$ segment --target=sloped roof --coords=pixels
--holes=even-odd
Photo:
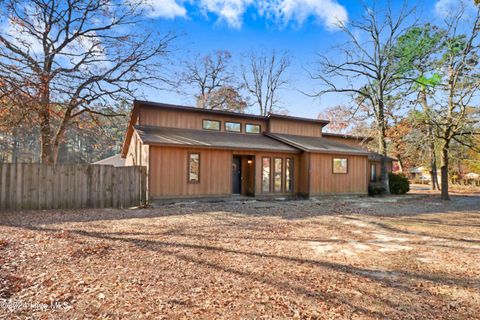
[[[116,167],[123,166],[125,166],[125,158],[124,160],[121,156],[121,154],[116,154],[116,155],[108,157],[92,163],[93,164],[108,165],[112,165]]]
[[[242,113],[220,110],[213,110],[198,108],[190,106],[177,105],[155,102],[150,101],[134,100],[133,104],[133,108],[130,116],[130,120],[125,135],[121,154],[123,158],[126,157],[134,130],[133,126],[137,123],[139,113],[139,109],[144,107],[149,108],[155,108],[172,110],[185,111],[199,113],[221,115],[239,118],[251,119],[269,121],[270,119],[279,118],[288,120],[317,123],[323,127],[330,122],[327,120],[313,119],[291,116],[274,114],[270,114],[266,116]]]
[[[309,152],[326,153],[342,153],[347,154],[370,155],[371,153],[358,147],[356,147],[334,141],[330,139],[318,137],[303,136],[283,134],[273,133],[266,133],[266,135],[284,143],[288,144],[301,150]]]
[[[171,128],[151,126],[133,126],[140,139],[144,144],[153,145],[201,147],[211,148],[253,150],[260,150],[278,152],[298,152],[300,151],[296,148],[261,134],[246,134],[222,132],[216,131],[198,130],[178,128]]]

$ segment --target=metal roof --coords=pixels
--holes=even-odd
[[[255,150],[259,150],[277,152],[300,152],[297,148],[268,137],[262,134],[255,134],[233,133],[205,130],[200,130],[176,128],[159,127],[153,126],[134,126],[134,130],[138,135],[141,141],[145,144],[152,145],[179,146],[198,147],[228,149]]]
[[[370,155],[371,153],[365,150],[345,144],[340,143],[330,139],[318,137],[304,136],[293,135],[273,133],[266,133],[266,135],[273,138],[307,152],[330,153],[354,154],[363,155]]]

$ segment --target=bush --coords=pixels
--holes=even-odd
[[[407,193],[410,189],[409,184],[410,184],[406,176],[402,174],[399,174],[389,173],[389,177],[390,193],[393,194],[403,194]]]
[[[379,182],[370,182],[368,188],[368,192],[369,196],[373,196],[380,195],[384,193],[384,190],[381,183]]]

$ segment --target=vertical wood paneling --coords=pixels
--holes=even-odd
[[[232,191],[231,173],[232,159],[233,155],[238,155],[253,156],[254,164],[255,168],[254,173],[255,194],[261,194],[261,158],[264,156],[285,158],[289,157],[294,159],[294,193],[297,193],[298,183],[296,181],[300,175],[300,162],[297,154],[283,153],[272,153],[256,151],[240,151],[222,150],[199,148],[184,148],[170,147],[150,146],[149,151],[148,193],[151,198],[218,196],[230,196]],[[189,152],[196,152],[200,153],[200,183],[187,183],[187,161]]]
[[[173,110],[166,110],[144,107],[140,109],[139,122],[140,125],[146,125],[164,127],[169,127],[193,129],[202,129],[202,124],[204,119],[221,121],[221,131],[224,131],[225,125],[225,121],[238,122],[242,124],[242,133],[244,132],[245,126],[248,123],[261,125],[261,131],[267,131],[267,121],[262,119],[257,119],[211,114],[203,114],[189,111]]]
[[[99,165],[54,165],[32,164],[0,164],[0,210],[43,209],[62,209],[90,207],[94,208],[138,206],[146,202],[146,168],[138,166],[124,167],[118,167]]]
[[[212,150],[189,148],[156,147],[151,146],[149,150],[150,155],[149,174],[149,197],[175,197],[192,196],[215,195],[229,195],[231,192],[231,160],[232,155],[231,151],[221,150]],[[196,152],[200,153],[200,179],[199,183],[187,183],[187,164],[188,152]]]
[[[337,155],[322,154],[310,154],[310,189],[311,195],[320,194],[367,194],[367,184],[364,177],[367,175],[367,165],[368,161],[367,156]],[[340,157],[348,159],[348,174],[333,174],[333,157]]]
[[[281,133],[286,134],[307,136],[322,137],[322,125],[320,124],[302,121],[296,120],[279,119],[273,118],[269,118],[269,132],[276,133]]]

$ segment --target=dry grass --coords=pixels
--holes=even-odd
[[[9,319],[31,316],[51,318],[160,319],[200,318],[211,319],[263,318],[342,319],[471,319],[480,317],[480,197],[455,197],[451,203],[444,203],[428,196],[421,198],[352,199],[344,198],[313,201],[188,204],[141,210],[104,210],[27,212],[2,214],[0,221],[0,295],[0,316]],[[24,307],[12,312],[4,307],[11,301],[30,303],[63,303],[62,308],[41,310]]]

